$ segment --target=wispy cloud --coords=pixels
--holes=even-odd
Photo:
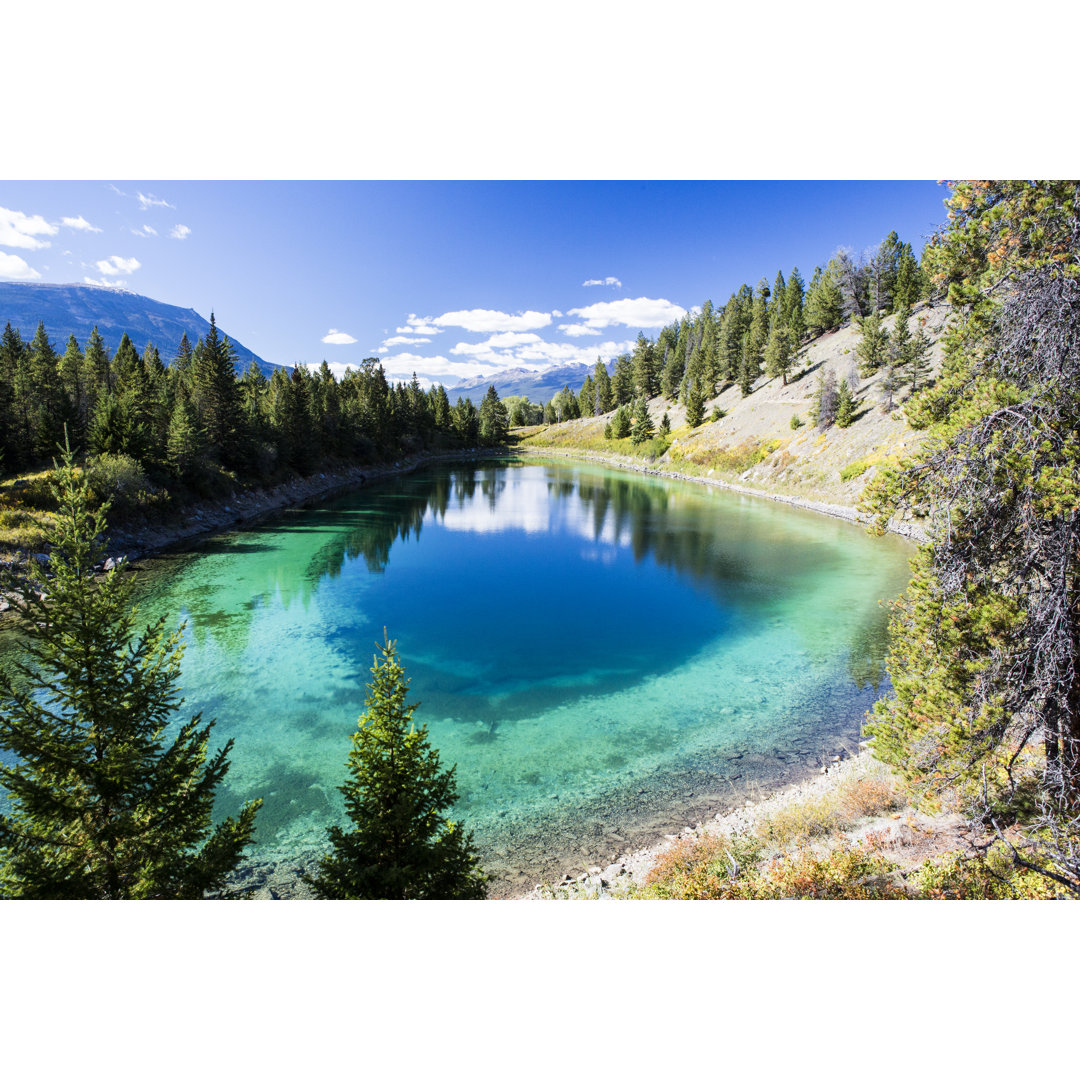
[[[147,195],[139,191],[136,196],[139,202],[141,209],[145,210],[156,207],[175,209],[176,207],[166,201],[151,194]]]
[[[61,221],[61,225],[74,230],[98,233],[102,232],[102,229],[93,225],[80,215],[79,217],[64,217]]]
[[[431,342],[431,338],[427,337],[417,337],[400,334],[382,341],[382,351],[387,351],[389,348],[401,345],[417,345]]]
[[[125,283],[120,280],[111,281],[104,279],[94,279],[85,275],[83,280],[85,284],[93,285],[111,288],[123,288]]]
[[[602,330],[582,324],[559,324],[558,329],[568,336],[574,337],[585,336],[600,335]]]
[[[472,309],[445,313],[431,320],[435,326],[453,326],[476,332],[525,331],[542,328],[552,323],[550,314],[533,311],[520,312],[512,315],[504,312],[487,309]]]
[[[157,231],[151,226],[145,223],[141,228],[128,230],[134,235],[142,237],[158,236]]]
[[[178,224],[173,227],[169,234],[170,238],[181,240],[185,239],[190,235],[191,229],[187,226],[182,224]]]
[[[582,283],[584,287],[601,286],[613,286],[618,288],[622,288],[622,283],[617,277],[609,276],[603,279],[593,279],[587,280]]]
[[[99,272],[106,275],[110,274],[114,275],[119,274],[129,275],[140,268],[141,264],[137,258],[125,258],[115,255],[103,260],[96,261],[95,265]]]
[[[56,235],[59,228],[38,215],[29,216],[21,212],[0,207],[0,246],[33,250],[49,247],[51,242],[38,237]]]
[[[332,327],[325,336],[321,340],[324,344],[343,345],[347,345],[355,343],[358,340],[347,333]]]
[[[624,299],[593,304],[583,308],[571,309],[567,314],[581,318],[587,327],[600,328],[618,325],[640,328],[661,327],[681,319],[687,315],[687,310],[665,299],[653,299],[640,297],[635,299]]]
[[[25,281],[37,279],[41,277],[40,273],[28,264],[24,259],[17,255],[0,252],[0,279],[7,280]]]

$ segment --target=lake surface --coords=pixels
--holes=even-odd
[[[205,543],[192,551],[148,560],[139,572],[141,613],[186,622],[182,712],[217,717],[216,741],[235,738],[231,767],[218,804],[223,814],[261,796],[257,856],[263,866],[301,865],[325,845],[326,825],[344,821],[338,787],[383,628],[398,642],[418,711],[446,765],[456,764],[460,798],[455,815],[473,829],[486,866],[506,887],[592,865],[745,797],[748,790],[800,778],[842,747],[854,750],[864,712],[884,688],[885,606],[907,583],[910,547],[893,536],[877,539],[842,521],[733,493],[586,465],[528,459],[432,466]]]

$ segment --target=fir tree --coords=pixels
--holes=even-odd
[[[374,659],[366,701],[348,758],[349,779],[340,789],[345,796],[346,812],[354,827],[348,832],[336,826],[328,830],[332,851],[323,857],[311,885],[321,899],[365,899],[422,900],[481,899],[486,896],[486,880],[472,846],[472,834],[446,816],[457,801],[455,767],[443,770],[438,752],[429,746],[426,725],[416,726],[412,716],[419,703],[406,704],[408,683],[394,643],[385,639]]]
[[[170,744],[165,731],[180,701],[177,689],[181,658],[180,631],[168,634],[162,619],[134,637],[136,614],[131,604],[132,579],[118,568],[96,582],[92,566],[102,555],[105,506],[92,513],[86,477],[77,473],[68,451],[55,477],[59,511],[51,536],[50,577],[35,569],[37,587],[12,603],[25,620],[28,662],[16,665],[21,682],[0,675],[0,691],[7,702],[0,710],[0,747],[14,755],[16,763],[0,765],[0,780],[9,793],[11,811],[0,817],[0,896],[36,899],[81,899],[198,898],[222,888],[250,842],[259,801],[245,805],[237,818],[211,826],[213,795],[228,771],[231,740],[211,756],[208,747],[212,723],[202,724],[199,715],[184,723]]]
[[[661,437],[665,438],[671,433],[671,425],[668,411],[665,410],[658,429],[658,432]]]

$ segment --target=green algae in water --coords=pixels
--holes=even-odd
[[[207,543],[192,553],[155,559],[142,576],[141,611],[185,622],[184,711],[217,718],[216,739],[234,738],[233,763],[218,804],[223,815],[251,797],[263,797],[257,840],[264,853],[297,854],[324,846],[326,825],[340,821],[345,756],[364,700],[375,643],[386,628],[397,641],[423,721],[445,764],[456,764],[461,816],[488,848],[528,832],[553,849],[576,844],[583,816],[605,816],[631,794],[647,793],[650,811],[708,783],[721,792],[733,780],[830,751],[838,738],[856,739],[862,716],[882,688],[887,601],[907,583],[909,548],[892,536],[875,540],[845,522],[726,492],[584,465],[502,462],[432,467]]]

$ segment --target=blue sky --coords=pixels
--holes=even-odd
[[[455,383],[503,369],[609,359],[708,299],[722,305],[733,290],[798,266],[805,279],[841,245],[861,254],[894,229],[918,251],[943,218],[944,187],[932,181],[886,182],[336,181],[0,181],[0,277],[9,280],[103,283],[215,316],[224,329],[265,359],[280,364],[328,362],[338,372],[370,355],[379,357],[391,377]]]

